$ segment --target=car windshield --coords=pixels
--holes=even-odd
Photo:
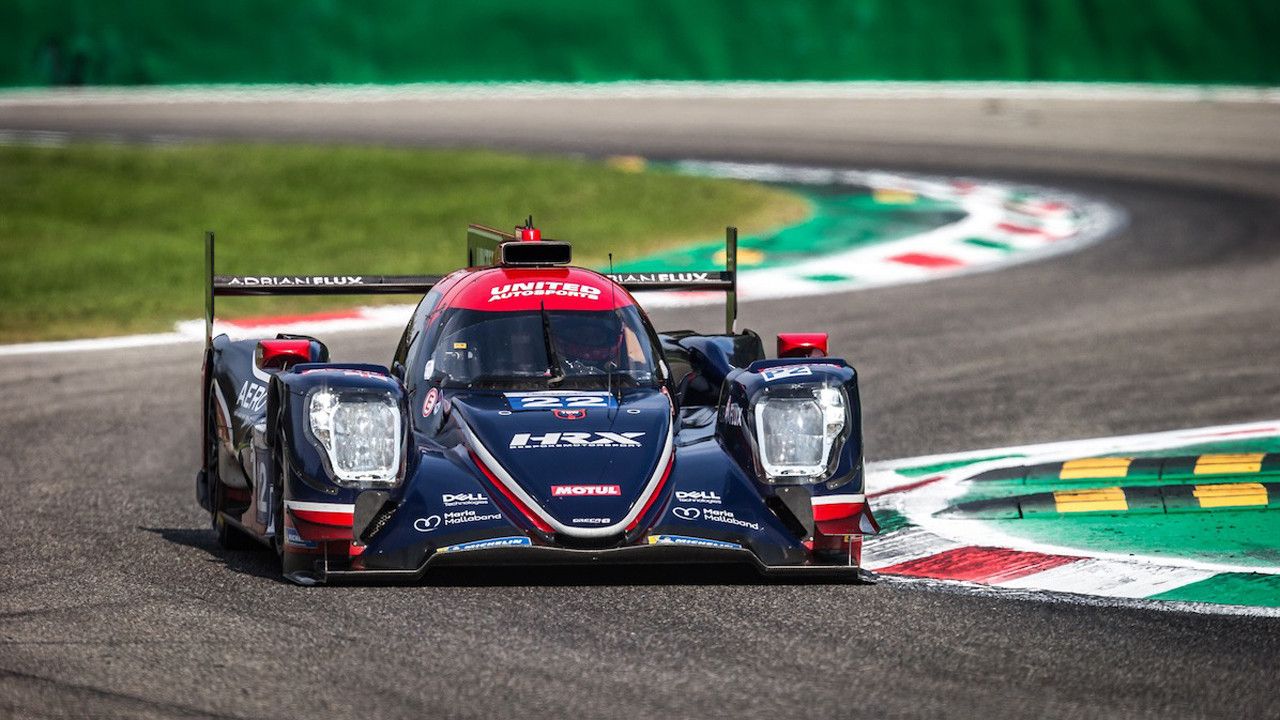
[[[659,382],[655,360],[656,354],[640,314],[634,306],[612,310],[590,311],[548,311],[494,312],[463,309],[451,309],[442,320],[443,329],[432,356],[423,373],[451,387],[510,389],[603,389],[612,386],[651,386]]]

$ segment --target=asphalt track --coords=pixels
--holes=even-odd
[[[269,554],[220,552],[191,492],[198,429],[198,348],[185,346],[0,359],[0,543],[0,717],[913,717],[1276,717],[1280,621],[970,595],[900,586],[758,585],[728,573],[493,572],[445,575],[422,587],[299,588],[279,581]],[[0,128],[100,133],[488,145],[545,151],[618,152],[891,168],[1026,180],[1108,198],[1131,215],[1126,231],[1082,252],[994,273],[834,297],[744,305],[743,324],[759,331],[826,329],[862,373],[869,458],[1273,418],[1280,395],[1280,106],[1214,104],[858,101],[612,101],[307,105],[0,107]],[[337,359],[387,359],[395,332],[334,336]],[[657,313],[658,325],[716,327],[718,309]]]

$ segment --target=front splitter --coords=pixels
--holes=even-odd
[[[874,574],[852,565],[765,565],[755,554],[744,548],[711,548],[682,546],[646,545],[608,549],[582,550],[537,546],[488,548],[432,554],[420,567],[411,569],[321,570],[309,578],[291,577],[294,581],[306,584],[343,582],[386,581],[415,582],[434,569],[452,567],[564,566],[593,567],[660,565],[734,565],[751,567],[764,579],[838,580],[856,583],[874,582]]]

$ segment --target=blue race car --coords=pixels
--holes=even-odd
[[[762,339],[751,331],[736,332],[736,229],[727,231],[724,272],[603,274],[571,265],[569,244],[543,239],[531,220],[511,233],[473,225],[468,231],[468,267],[444,276],[216,276],[213,269],[214,238],[206,234],[207,298],[203,396],[203,466],[197,474],[197,495],[225,548],[269,545],[280,557],[284,576],[301,584],[377,578],[417,579],[436,566],[599,563],[748,563],[767,575],[798,573],[858,578],[862,535],[878,531],[864,495],[860,405],[855,369],[826,355],[826,334],[780,334],[777,359],[766,359]],[[243,341],[212,335],[216,296],[285,294],[424,293],[387,366],[330,362],[326,345],[311,337],[288,335]],[[645,290],[722,291],[728,297],[726,333],[656,332],[631,292]]]

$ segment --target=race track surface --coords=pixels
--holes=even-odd
[[[0,537],[8,551],[0,569],[0,717],[913,717],[1276,717],[1280,707],[1274,684],[1280,620],[977,596],[902,586],[760,585],[732,573],[492,571],[442,575],[424,587],[299,588],[280,581],[270,554],[219,551],[191,490],[198,443],[197,345],[0,359]],[[1280,109],[1275,106],[1011,103],[778,102],[668,100],[524,105],[499,101],[312,108],[300,105],[43,108],[0,106],[0,129],[284,139],[360,140],[775,161],[862,168],[874,167],[1016,179],[1104,197],[1130,213],[1120,235],[1078,253],[994,273],[832,297],[745,304],[741,324],[762,332],[823,329],[862,373],[869,459],[1273,418],[1280,398]],[[388,360],[396,332],[333,336],[334,359]],[[721,310],[655,312],[657,325],[715,327]]]

